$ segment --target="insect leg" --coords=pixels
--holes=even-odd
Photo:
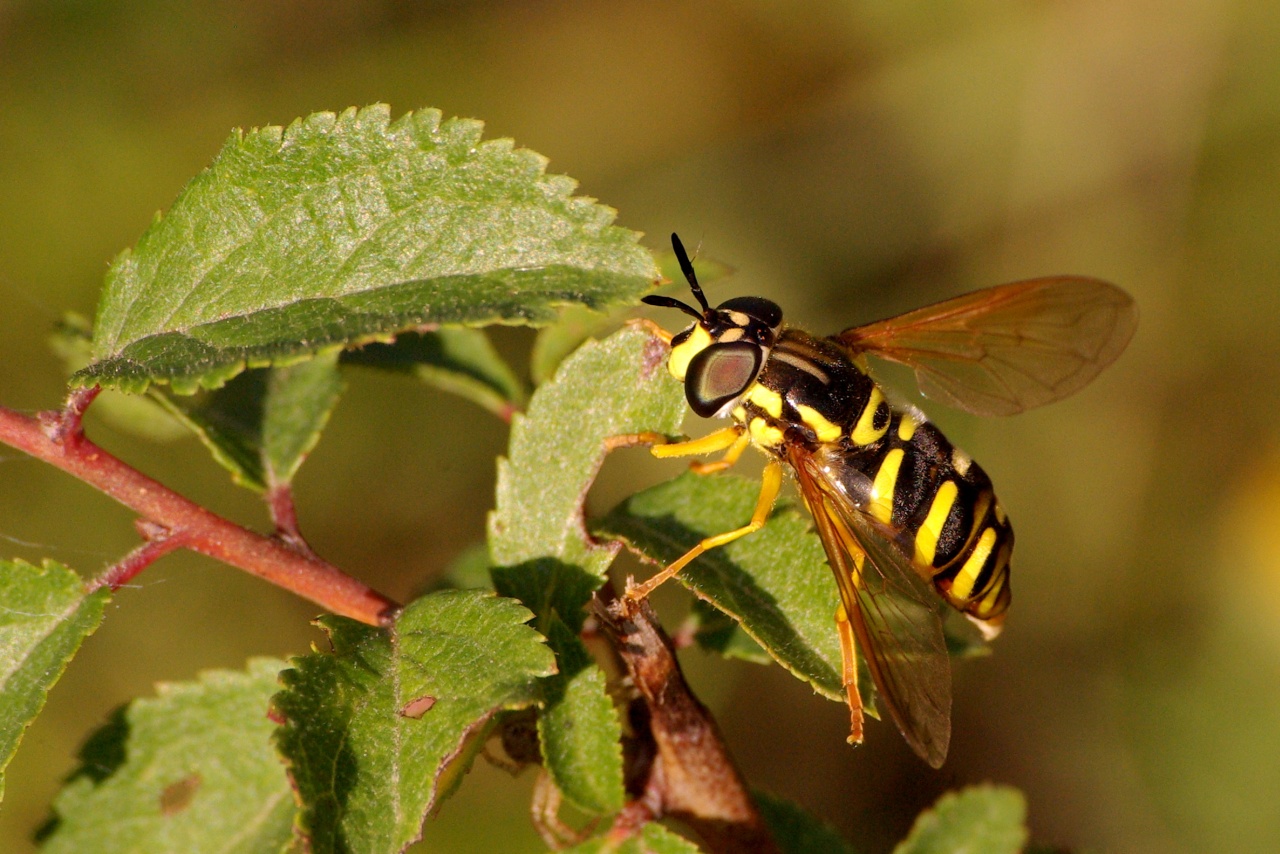
[[[691,464],[691,470],[697,474],[707,475],[728,469],[736,463],[751,442],[750,434],[741,428],[737,427],[732,429],[737,429],[739,434],[737,438],[720,460],[712,462],[695,462]]]
[[[851,729],[847,740],[851,744],[860,744],[863,740],[863,706],[858,685],[858,672],[855,635],[843,603],[837,609],[835,618],[841,647],[842,661],[842,680],[846,691],[851,717]]]
[[[750,437],[740,425],[734,425],[713,432],[697,439],[674,443],[655,444],[650,450],[652,455],[659,458],[670,458],[708,454],[727,449],[726,459],[732,453],[734,462],[750,442]]]
[[[729,454],[735,454],[733,458],[734,462],[751,440],[741,427],[735,425],[717,431],[697,439],[675,442],[671,442],[662,434],[655,432],[643,432],[617,435],[605,439],[606,452],[642,445],[650,445],[652,455],[661,458],[670,458],[714,453],[721,450],[729,449]],[[735,450],[738,443],[742,446],[741,450]]]
[[[755,510],[748,524],[740,528],[704,539],[677,560],[643,583],[627,590],[626,596],[634,601],[642,600],[656,588],[679,572],[692,561],[708,550],[731,542],[763,527],[781,490],[783,475],[782,464],[776,460],[771,460],[764,470],[761,489]]]

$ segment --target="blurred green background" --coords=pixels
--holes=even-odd
[[[1105,277],[1131,290],[1143,312],[1138,336],[1118,365],[1073,400],[1009,420],[980,420],[925,405],[930,414],[991,473],[1018,528],[1014,610],[993,657],[958,667],[952,756],[939,774],[917,761],[891,726],[873,724],[863,749],[845,746],[846,712],[773,668],[721,663],[689,652],[685,661],[753,785],[800,800],[870,852],[888,850],[918,810],[947,788],[990,779],[1025,791],[1036,840],[1114,852],[1280,851],[1280,286],[1280,4],[1236,0],[901,3],[639,2],[0,2],[0,403],[29,410],[58,404],[64,375],[43,341],[65,309],[92,314],[104,268],[213,156],[232,127],[284,123],[312,111],[388,101],[396,114],[425,105],[487,121],[489,131],[539,151],[662,249],[671,230],[738,270],[711,297],[759,293],[783,303],[793,321],[827,332],[988,284],[1063,271]],[[476,407],[397,379],[359,373],[298,482],[302,526],[322,554],[395,597],[411,596],[481,534],[506,427]],[[314,607],[204,558],[168,557],[116,597],[104,625],[75,660],[11,766],[0,822],[0,852],[24,852],[81,740],[118,703],[209,667],[239,667],[250,654],[300,654],[319,636],[308,626]],[[62,474],[0,447],[0,552],[35,559],[50,556],[92,574],[135,545],[130,514]],[[429,827],[421,851],[540,851],[526,814],[532,778],[481,767]],[[107,447],[215,510],[261,528],[266,516],[253,496],[235,488],[194,440],[156,446],[91,420],[90,431]],[[598,510],[666,472],[637,456],[610,463],[591,503]],[[497,336],[507,353],[526,352],[531,336],[517,329]],[[676,624],[683,596],[663,598]]]

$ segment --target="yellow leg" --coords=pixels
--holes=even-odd
[[[653,456],[660,458],[670,458],[708,454],[727,449],[732,453],[736,445],[746,439],[743,450],[751,440],[740,425],[734,425],[713,432],[701,438],[674,443],[655,444],[650,451]]]
[[[842,678],[846,693],[851,716],[851,729],[847,741],[852,744],[860,744],[863,740],[863,706],[858,685],[858,672],[856,652],[856,641],[853,630],[843,604],[836,611],[836,620],[842,655]]]
[[[651,320],[644,318],[636,318],[628,321],[628,325],[642,329],[660,339],[664,344],[669,345],[674,336],[674,334],[667,331]]]
[[[738,428],[739,435],[720,460],[712,462],[695,462],[691,464],[691,469],[695,474],[707,475],[728,469],[734,465],[749,446],[751,442],[751,436],[744,429]]]
[[[724,459],[732,466],[750,444],[750,437],[741,426],[735,425],[716,431],[701,438],[679,442],[671,442],[662,434],[655,432],[642,432],[612,436],[605,440],[606,451],[611,452],[615,450],[649,444],[651,453],[657,458],[671,458],[707,454],[728,449]],[[721,466],[717,463],[704,464],[716,467],[717,471],[728,466]]]
[[[620,434],[606,438],[604,444],[606,452],[611,452],[619,449],[645,445],[662,446],[669,440],[663,435],[656,432],[639,432],[641,433]]]
[[[656,588],[679,572],[692,561],[708,550],[728,543],[760,529],[765,523],[780,492],[782,483],[782,465],[776,460],[771,460],[764,470],[761,489],[755,510],[748,524],[740,528],[704,539],[677,560],[642,584],[629,589],[626,594],[628,598],[638,601],[643,599]]]

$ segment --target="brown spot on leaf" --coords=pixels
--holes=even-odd
[[[425,695],[412,700],[403,706],[400,712],[401,716],[413,719],[419,719],[435,705],[437,698],[430,695]]]
[[[180,813],[189,807],[196,793],[202,785],[202,778],[199,773],[194,773],[189,776],[171,784],[164,789],[159,798],[159,805],[161,813],[166,816],[170,816]]]
[[[663,365],[669,352],[669,348],[659,339],[650,337],[645,343],[642,359],[641,379],[648,381],[656,370]]]

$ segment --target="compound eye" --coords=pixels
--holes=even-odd
[[[770,329],[775,329],[782,323],[782,310],[778,305],[770,300],[760,297],[745,296],[733,298],[724,302],[717,308],[717,312],[739,312],[762,323]]]
[[[690,362],[685,378],[686,396],[691,409],[701,417],[711,417],[731,401],[743,394],[759,373],[763,360],[763,349],[753,342],[739,341],[736,342],[712,344],[696,354]]]

